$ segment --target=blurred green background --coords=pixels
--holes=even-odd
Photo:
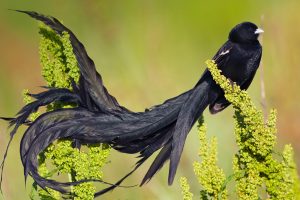
[[[242,21],[250,21],[263,26],[263,65],[268,109],[273,108],[278,109],[278,150],[286,143],[292,143],[296,153],[295,158],[300,166],[300,146],[299,142],[300,104],[300,27],[299,0],[280,1],[276,0],[259,1],[255,0],[216,1],[144,0],[106,0],[90,1],[68,0],[61,1],[55,0],[44,1],[36,0],[24,1],[0,0],[0,116],[13,116],[23,105],[21,93],[25,87],[32,92],[42,91],[38,86],[45,85],[40,73],[38,49],[39,40],[37,22],[22,14],[10,11],[8,9],[32,10],[55,16],[71,29],[85,45],[89,54],[95,61],[98,71],[102,74],[107,88],[124,106],[136,111],[140,111],[189,89],[196,83],[205,67],[204,61],[212,57],[217,50],[225,41],[231,28]],[[127,189],[120,188],[102,197],[105,199],[181,199],[181,193],[178,182],[179,176],[184,175],[189,179],[194,193],[198,194],[199,186],[193,174],[192,161],[196,161],[199,143],[194,129],[188,137],[175,182],[172,187],[167,186],[167,164],[146,186]],[[232,107],[213,117],[206,111],[205,116],[210,136],[217,135],[219,144],[219,163],[224,168],[227,175],[231,175],[232,157],[236,150],[233,128]],[[6,200],[29,199],[27,194],[31,187],[31,180],[24,186],[23,169],[19,156],[19,145],[22,131],[19,131],[10,149],[4,172],[3,192]],[[133,156],[123,155],[112,151],[111,162],[105,168],[105,181],[114,182],[131,169],[137,160]],[[257,106],[261,107],[260,73],[259,71],[249,91]],[[0,151],[2,156],[9,137],[7,123],[0,121]],[[127,185],[138,184],[150,165],[150,160],[126,181]]]

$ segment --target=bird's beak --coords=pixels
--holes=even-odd
[[[257,34],[264,33],[264,32],[261,28],[257,28],[254,33]]]

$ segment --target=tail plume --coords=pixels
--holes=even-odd
[[[132,154],[136,153],[140,153],[139,157],[140,159],[132,170],[117,182],[102,190],[96,193],[95,196],[101,195],[117,187],[129,176],[135,171],[154,153],[159,150],[160,151],[142,181],[140,185],[142,185],[149,181],[162,167],[166,161],[170,159],[169,177],[168,181],[171,185],[174,179],[187,135],[195,122],[200,116],[209,103],[209,94],[211,82],[211,77],[204,75],[194,88],[180,95],[170,99],[159,105],[155,106],[144,112],[131,112],[127,108],[120,106],[116,99],[109,94],[103,83],[101,75],[97,73],[94,63],[88,55],[82,43],[76,38],[74,34],[54,17],[49,17],[33,12],[16,10],[43,22],[59,34],[66,32],[70,35],[70,39],[80,70],[80,78],[79,85],[74,84],[73,90],[52,88],[39,94],[32,95],[36,100],[22,108],[15,118],[2,118],[10,121],[11,126],[15,125],[11,133],[11,137],[7,148],[9,147],[11,141],[19,126],[23,124],[28,124],[28,116],[42,106],[59,101],[73,103],[77,104],[77,107],[57,110],[45,113],[40,116],[34,121],[30,123],[22,138],[20,149],[21,158],[24,169],[24,176],[32,176],[36,183],[43,188],[48,187],[63,193],[68,193],[66,187],[89,181],[100,181],[98,180],[83,180],[75,182],[66,182],[64,183],[44,178],[39,175],[37,170],[38,166],[37,158],[40,153],[56,140],[65,138],[77,140],[84,144],[99,143],[107,143],[120,152]],[[4,163],[7,154],[7,150],[1,165],[1,182]]]
[[[18,129],[22,124],[29,124],[28,117],[29,117],[31,113],[33,113],[37,111],[39,107],[43,106],[48,105],[53,102],[58,102],[58,101],[71,103],[75,103],[80,104],[80,100],[78,96],[67,89],[56,89],[52,88],[54,89],[48,89],[50,90],[37,94],[28,94],[31,96],[35,98],[37,100],[30,103],[25,106],[18,112],[16,117],[14,118],[9,118],[1,117],[0,119],[6,120],[9,121],[10,126],[14,126],[11,132],[10,133],[10,138],[5,151],[3,159],[0,166],[1,170],[0,186],[2,183],[3,175],[3,171],[5,163],[6,158],[8,153],[8,150],[12,140]]]
[[[96,71],[95,65],[92,59],[88,55],[83,44],[77,39],[73,32],[66,27],[57,19],[53,17],[48,17],[40,14],[36,12],[16,10],[18,12],[24,13],[35,19],[36,19],[42,22],[58,33],[60,36],[63,32],[67,32],[70,36],[70,39],[73,49],[75,55],[79,66],[83,81],[88,92],[91,97],[97,105],[102,112],[108,112],[112,109],[117,110],[122,110],[122,107],[120,107],[115,97],[111,96],[103,84],[102,76]]]

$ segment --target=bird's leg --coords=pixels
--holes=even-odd
[[[229,78],[227,79],[229,80],[231,87],[232,85],[232,90],[234,90],[234,86],[236,83]]]
[[[81,143],[80,140],[76,139],[73,139],[72,142],[72,147],[75,148],[79,149],[79,151],[81,147]]]

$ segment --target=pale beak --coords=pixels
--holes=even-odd
[[[257,34],[264,33],[264,32],[261,28],[257,28],[254,33]]]

